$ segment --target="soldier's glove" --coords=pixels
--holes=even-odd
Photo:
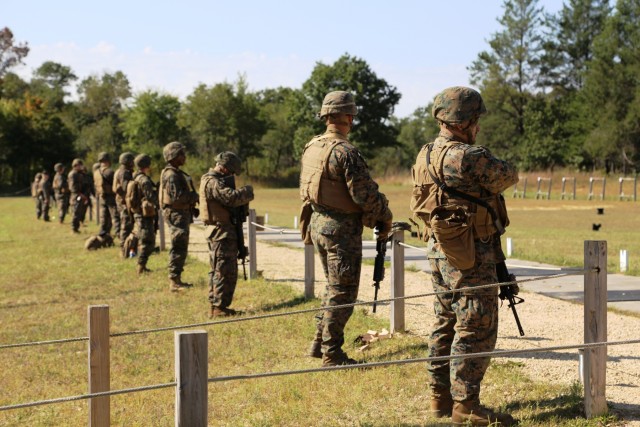
[[[376,230],[377,240],[384,240],[388,239],[389,235],[391,232],[393,223],[391,218],[386,221],[381,221],[377,222],[375,230]]]

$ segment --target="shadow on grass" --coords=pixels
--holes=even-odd
[[[292,299],[275,304],[268,304],[260,306],[260,311],[275,311],[280,309],[291,308],[300,306],[310,301],[301,295],[293,298]]]

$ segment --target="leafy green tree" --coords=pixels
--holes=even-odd
[[[151,156],[157,164],[163,163],[162,154],[162,148],[168,143],[176,140],[181,141],[185,140],[186,133],[177,123],[181,105],[177,97],[152,91],[146,91],[135,96],[132,106],[123,110],[121,115],[122,121],[121,125],[126,141],[123,147],[123,151],[127,150],[132,152],[145,153]]]
[[[65,97],[69,96],[68,88],[73,82],[77,80],[77,76],[72,71],[70,67],[51,61],[46,61],[34,72],[34,76],[31,80],[31,89],[34,94],[41,97],[55,110],[62,110],[65,106]]]
[[[24,80],[16,74],[12,72],[7,72],[4,76],[0,81],[0,98],[14,100],[23,100],[26,94],[30,89],[29,83]]]
[[[364,60],[345,53],[332,66],[318,62],[308,80],[303,83],[302,89],[294,101],[295,112],[291,118],[296,127],[295,141],[297,154],[300,154],[302,148],[314,135],[324,132],[325,125],[317,118],[324,97],[329,91],[339,90],[350,91],[354,96],[360,111],[354,121],[354,126],[349,136],[350,140],[360,148],[365,155],[370,156],[379,148],[397,145],[397,129],[392,125],[391,120],[394,110],[401,96],[397,89],[378,76]]]
[[[120,126],[121,122],[120,115],[126,102],[131,96],[130,84],[126,76],[122,72],[118,71],[112,74],[106,72],[101,76],[91,76],[82,80],[78,88],[79,99],[78,104],[78,126],[80,130],[75,144],[77,150],[81,156],[94,155],[101,151],[106,151],[112,153],[120,152],[124,139]]]
[[[222,151],[234,151],[240,158],[244,160],[243,164],[248,173],[248,158],[261,156],[259,142],[266,131],[266,122],[260,114],[260,108],[256,94],[249,92],[245,78],[241,76],[233,85],[228,83],[220,83],[210,87],[200,84],[187,98],[183,105],[178,118],[178,125],[184,127],[189,133],[194,149],[210,166],[216,154]]]
[[[28,43],[25,42],[21,43],[15,43],[13,32],[7,27],[0,30],[0,84],[4,76],[8,70],[12,67],[22,63],[22,59],[29,53]]]
[[[540,63],[543,52],[543,10],[538,5],[538,0],[505,0],[503,4],[504,14],[498,21],[502,27],[501,31],[493,35],[489,42],[491,50],[481,52],[469,68],[472,84],[479,86],[491,116],[482,121],[482,131],[479,136],[478,143],[491,147],[505,157],[515,160],[515,152],[513,148],[522,145],[525,134],[525,117],[527,105],[531,99],[533,94],[540,86]]]

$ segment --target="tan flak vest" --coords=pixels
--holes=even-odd
[[[231,219],[229,210],[223,206],[220,202],[214,199],[210,199],[206,197],[206,187],[216,177],[210,172],[203,175],[200,182],[199,193],[199,205],[208,207],[205,212],[201,213],[203,221],[205,225],[213,225],[217,223],[231,224]]]
[[[333,132],[329,132],[322,135],[317,136],[305,146],[302,158],[302,167],[300,179],[300,192],[302,200],[334,210],[345,213],[357,213],[362,212],[361,207],[354,202],[348,190],[347,185],[343,178],[338,180],[328,177],[328,160],[334,147],[342,144],[350,145],[349,141],[341,134]]]
[[[423,239],[428,241],[431,215],[436,206],[450,205],[461,206],[469,215],[473,228],[474,238],[486,238],[496,233],[497,229],[489,212],[486,208],[476,203],[447,194],[434,183],[427,169],[427,151],[430,144],[425,144],[417,156],[416,164],[412,168],[413,186],[410,208],[416,217],[424,223]],[[439,144],[437,148],[431,151],[431,173],[444,182],[443,166],[446,154],[450,149],[462,143],[453,141],[443,144]],[[504,227],[508,226],[509,220],[506,211],[506,207],[500,194],[491,195],[487,196],[477,192],[468,192],[467,194],[487,202],[495,211]]]

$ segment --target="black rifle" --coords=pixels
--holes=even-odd
[[[374,265],[374,270],[373,277],[374,283],[373,285],[375,290],[374,295],[374,300],[372,310],[375,314],[377,305],[376,303],[381,280],[384,280],[385,270],[384,264],[385,260],[387,246],[387,242],[390,241],[394,232],[402,230],[406,231],[410,231],[411,227],[408,223],[402,222],[393,222],[392,227],[387,238],[377,240],[376,245],[376,255]],[[377,223],[375,229],[377,235],[383,226],[383,223]]]
[[[506,299],[508,302],[508,308],[510,308],[514,316],[519,332],[520,336],[524,336],[525,334],[523,329],[515,306],[525,301],[521,298],[515,295],[514,290],[514,283],[513,284],[500,286],[499,298],[504,301]],[[515,275],[509,273],[506,266],[504,261],[495,265],[499,283],[515,282],[516,278]]]
[[[374,280],[373,286],[375,290],[374,293],[374,299],[372,311],[376,314],[376,309],[377,305],[376,303],[380,286],[380,282],[384,279],[385,269],[384,264],[385,260],[387,243],[388,239],[378,239],[376,243],[376,255],[374,265],[373,281]],[[380,222],[375,225],[376,234],[379,233],[383,226]]]
[[[244,280],[247,280],[246,269],[246,259],[249,255],[249,251],[247,246],[245,246],[243,227],[243,224],[247,218],[249,205],[245,204],[234,208],[229,209],[231,216],[231,221],[234,226],[238,244],[238,252],[237,259],[242,260]],[[236,188],[234,175],[229,176],[224,178],[226,183],[230,188],[235,190]]]

